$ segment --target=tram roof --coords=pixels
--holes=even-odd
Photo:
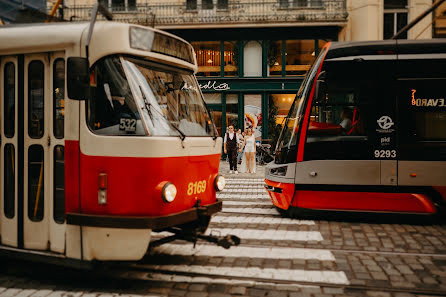
[[[63,22],[61,23],[38,23],[0,26],[0,55],[22,53],[29,53],[45,51],[52,51],[72,46],[81,42],[82,34],[88,30],[90,22]],[[101,33],[107,31],[115,32],[114,29],[132,26],[144,27],[139,25],[107,21],[97,21],[94,28],[94,33],[98,32]],[[157,29],[149,27],[144,28],[184,41],[184,40],[167,32]]]
[[[405,55],[409,54],[413,55],[432,54],[442,54],[446,53],[446,39],[413,40],[400,40],[363,41],[357,42],[333,42],[327,54],[326,59],[330,59],[334,58],[352,56],[379,55]]]

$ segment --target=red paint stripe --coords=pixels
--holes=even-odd
[[[220,154],[201,156],[168,157],[156,158],[128,157],[88,156],[81,153],[81,197],[82,213],[93,214],[121,215],[134,216],[155,216],[172,214],[189,209],[195,205],[198,199],[203,206],[216,201],[216,192],[214,186],[214,180],[218,170],[220,158]],[[169,204],[162,200],[159,184],[167,181],[173,183],[176,187],[178,192],[175,200]],[[107,205],[98,205],[98,176],[102,173],[107,174]],[[206,186],[203,193],[204,181]]]
[[[345,192],[323,191],[311,191],[299,190],[295,192],[292,204],[293,207],[312,209],[329,210],[342,210],[365,211],[401,212],[426,213],[435,213],[436,209],[431,200],[426,195],[409,193],[391,193],[369,192]]]
[[[328,49],[327,50],[324,55],[322,59],[321,63],[315,77],[307,106],[306,107],[304,119],[299,141],[298,151],[297,162],[302,162],[303,160],[304,152],[304,148],[306,140],[306,132],[307,132],[310,115],[311,107],[314,95],[315,89],[316,80],[320,72],[324,62],[326,56],[331,45],[331,41],[323,47]]]

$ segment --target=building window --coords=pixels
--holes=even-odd
[[[383,39],[389,39],[398,32],[405,26],[407,25],[408,21],[408,17],[407,0],[384,0],[384,28]],[[401,39],[407,39],[407,32],[400,36]]]
[[[315,59],[315,40],[286,40],[286,53],[285,51],[286,58],[286,75],[305,75],[310,68]]]
[[[186,9],[189,10],[196,10],[197,8],[197,0],[187,0],[186,3]]]
[[[257,41],[250,41],[244,45],[244,51],[244,77],[262,77],[262,48],[261,44]]]
[[[202,0],[202,9],[213,9],[213,0]]]
[[[210,42],[202,41],[204,42],[192,42],[197,58],[198,68],[197,76],[220,76],[221,68],[221,60],[220,41]]]
[[[239,121],[238,116],[238,94],[227,94],[226,97],[226,127],[229,127],[230,125],[234,126],[235,129],[242,129],[241,124]]]
[[[238,74],[238,57],[239,59],[238,51],[239,53],[238,48],[236,43],[234,40],[233,42],[225,41],[224,44],[224,76],[237,76]]]
[[[282,41],[270,41],[269,43],[267,61],[269,71],[268,74],[270,76],[275,76],[279,75],[279,77],[282,73]]]
[[[136,9],[136,0],[100,0],[99,2],[104,6],[109,8],[110,9],[115,12],[124,11],[135,11]]]
[[[217,0],[217,9],[226,9],[224,10],[228,9],[228,0]]]

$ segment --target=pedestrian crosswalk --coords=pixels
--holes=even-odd
[[[184,280],[186,274],[208,274],[213,276],[207,280],[211,282],[219,277],[226,278],[232,278],[243,277],[265,279],[274,282],[288,281],[309,283],[350,284],[344,271],[316,270],[311,266],[307,269],[296,268],[291,269],[289,263],[311,261],[332,262],[336,260],[331,251],[321,249],[294,247],[298,243],[300,247],[307,242],[317,243],[323,241],[323,236],[318,230],[315,222],[310,220],[300,220],[280,217],[264,187],[263,179],[242,179],[227,179],[227,185],[224,191],[218,194],[218,198],[223,201],[223,212],[214,216],[206,233],[208,235],[219,235],[223,236],[229,234],[241,237],[242,245],[224,249],[218,246],[198,243],[195,247],[191,244],[177,243],[166,244],[153,249],[154,256],[161,255],[171,255],[187,257],[191,257],[190,263],[148,265],[151,269],[169,271],[172,275],[168,277],[170,281]],[[235,263],[241,259],[259,259],[250,265],[241,267]],[[261,263],[272,261],[286,261],[274,268],[266,267]],[[233,259],[229,264],[215,265],[219,260],[215,259]],[[203,277],[188,277],[188,282],[203,280]],[[166,276],[154,273],[151,278],[166,278]],[[334,267],[329,265],[322,265],[319,267]],[[259,240],[262,244],[258,245]]]

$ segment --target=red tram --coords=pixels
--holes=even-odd
[[[210,117],[194,74],[197,69],[193,48],[189,43],[170,34],[152,28],[113,22],[94,23],[34,24],[30,26],[0,27],[0,91],[1,131],[0,252],[21,254],[34,254],[87,261],[96,260],[137,260],[143,257],[151,244],[152,232],[167,230],[175,234],[152,244],[158,244],[178,238],[193,239],[201,236],[211,241],[216,239],[202,235],[209,223],[211,215],[221,210],[222,204],[216,197],[216,192],[224,189],[225,181],[218,173],[222,142]]]
[[[273,204],[288,215],[325,210],[429,214],[438,213],[446,202],[446,40],[408,41],[404,39],[370,42],[329,43],[323,49],[303,82],[286,119],[276,149],[275,161],[267,165],[265,183]]]

